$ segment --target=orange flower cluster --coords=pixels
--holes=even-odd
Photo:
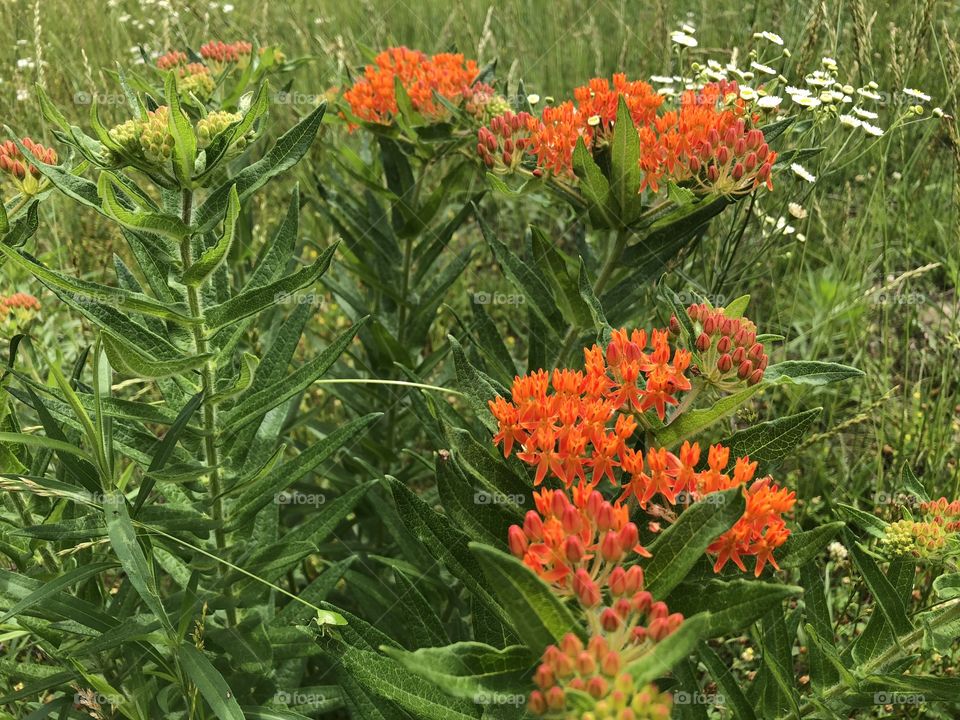
[[[183,51],[172,50],[157,58],[156,65],[159,70],[168,70],[181,65],[185,65],[188,59],[186,54]]]
[[[222,41],[211,41],[200,47],[200,55],[206,60],[221,66],[231,64],[244,65],[249,62],[252,51],[252,43],[244,41],[238,41],[231,43],[226,43]]]
[[[15,143],[9,140],[0,144],[0,170],[10,178],[19,191],[26,195],[35,195],[40,189],[40,171],[25,158]],[[20,141],[41,163],[53,165],[57,163],[58,157],[56,151],[33,141],[28,136]]]
[[[650,556],[640,544],[638,527],[630,521],[627,508],[619,503],[611,504],[597,492],[582,484],[574,488],[572,502],[563,490],[543,490],[533,493],[537,510],[528,510],[522,527],[514,525],[509,528],[508,538],[511,552],[562,594],[575,595],[584,607],[594,607],[601,600],[601,587],[607,580],[614,566],[635,554]],[[642,575],[634,585],[642,583]]]
[[[655,192],[663,180],[668,179],[677,182],[692,181],[703,190],[727,194],[739,194],[751,191],[763,183],[772,190],[771,170],[776,157],[764,140],[763,131],[749,126],[754,118],[747,117],[745,105],[739,98],[739,88],[735,82],[710,83],[698,91],[686,91],[681,97],[679,109],[665,113],[649,125],[640,129],[641,167],[644,172],[641,188],[649,187]]]
[[[12,295],[4,297],[0,297],[0,310],[5,312],[10,311],[18,311],[39,312],[41,309],[41,304],[37,298],[27,293],[19,292]]]
[[[579,115],[586,119],[587,125],[602,136],[611,132],[615,121],[620,97],[622,96],[629,110],[634,124],[638,127],[650,124],[657,116],[657,111],[664,101],[664,97],[656,92],[648,83],[641,81],[628,81],[625,74],[620,73],[613,75],[612,84],[604,78],[592,78],[587,85],[575,88],[574,93]]]
[[[534,676],[538,689],[531,693],[528,702],[528,709],[533,715],[562,719],[577,717],[618,720],[665,720],[669,718],[672,704],[671,697],[650,684],[637,688],[630,674],[625,670],[630,660],[603,636],[592,636],[586,646],[574,634],[570,633],[562,638],[559,646],[553,645],[548,647]],[[582,713],[583,702],[593,704],[592,712]],[[573,696],[577,696],[578,705],[573,705]]]
[[[447,113],[446,109],[434,100],[434,93],[452,102],[460,102],[480,72],[475,60],[466,60],[462,54],[443,53],[431,56],[405,47],[394,47],[377,54],[373,65],[366,66],[363,77],[344,93],[344,98],[349,105],[354,116],[366,122],[388,124],[399,111],[394,84],[398,78],[415,110],[430,119],[443,119]]]
[[[757,342],[756,324],[746,318],[728,317],[724,308],[711,308],[704,304],[694,304],[687,308],[687,316],[693,322],[696,335],[695,347],[699,354],[699,367],[702,377],[715,386],[730,391],[745,382],[751,385],[759,384],[769,362],[769,358],[762,343]]]
[[[937,500],[921,503],[920,510],[930,521],[943,526],[947,532],[960,532],[960,500],[948,501],[944,496]]]
[[[668,330],[653,330],[649,336],[642,330],[627,331],[623,329],[614,332],[606,353],[597,345],[585,350],[585,370],[554,370],[551,376],[542,370],[514,380],[511,402],[499,396],[488,404],[499,424],[494,443],[503,443],[504,455],[509,456],[515,442],[521,447],[518,457],[537,468],[535,484],[539,485],[549,472],[569,487],[578,478],[586,484],[586,471],[591,470],[590,487],[594,487],[605,477],[614,482],[613,470],[619,466],[628,441],[637,427],[637,419],[629,413],[617,415],[612,430],[607,426],[621,408],[642,413],[654,409],[660,419],[664,419],[666,406],[678,404],[677,394],[692,387],[685,374],[690,362],[690,352],[680,349],[671,352]]]
[[[487,168],[500,173],[511,172],[523,159],[524,153],[531,140],[526,125],[532,117],[527,112],[516,113],[508,111],[493,118],[488,126],[481,128],[478,133],[477,151]]]

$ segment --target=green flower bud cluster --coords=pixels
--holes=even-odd
[[[223,132],[232,124],[241,120],[242,115],[225,111],[214,111],[198,121],[196,127],[198,145],[201,149],[209,146],[213,139]],[[234,144],[239,150],[246,146],[246,137],[241,137],[236,140]]]
[[[169,112],[167,106],[160,106],[154,111],[148,112],[148,119],[143,122],[140,137],[140,144],[142,153],[149,161],[160,164],[164,163],[171,158],[175,143],[174,139],[169,130]]]
[[[179,83],[179,90],[184,95],[192,94],[202,100],[209,98],[214,92],[216,85],[214,79],[206,66],[198,63],[194,63],[184,67],[181,71],[181,75]]]
[[[906,519],[889,524],[885,531],[885,536],[881,539],[880,543],[887,555],[896,557],[909,556],[921,558],[931,558],[940,554],[946,546],[946,534],[944,529],[941,525],[931,522],[922,522]]]

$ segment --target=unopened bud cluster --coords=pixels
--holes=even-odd
[[[222,41],[211,41],[200,47],[200,55],[207,61],[213,63],[219,71],[229,65],[234,65],[242,69],[249,63],[252,53],[252,44],[244,41],[239,41],[232,43],[226,43]]]
[[[477,82],[463,90],[462,94],[464,111],[478,119],[483,121],[510,111],[510,104],[506,98],[498,94],[492,86],[481,82]]]
[[[520,166],[531,141],[531,137],[527,125],[532,116],[525,112],[515,113],[508,111],[493,117],[488,125],[480,128],[478,135],[477,151],[485,166],[493,172],[504,174],[513,172]],[[533,175],[543,174],[536,168]]]
[[[559,645],[551,645],[546,651],[534,677],[538,689],[531,693],[527,708],[533,715],[568,720],[665,720],[670,716],[671,696],[659,692],[655,686],[649,684],[638,688],[626,668],[625,658],[602,636],[593,636],[586,645],[574,634],[566,634]],[[576,695],[576,705],[572,700],[572,695]]]
[[[694,325],[696,339],[695,346],[700,355],[700,372],[712,384],[722,389],[732,389],[745,383],[752,385],[758,384],[762,379],[769,360],[763,344],[757,341],[756,327],[749,319],[728,317],[723,308],[711,308],[704,304],[695,304],[688,307],[687,314]],[[679,323],[674,319],[671,323],[671,329],[679,332]]]
[[[180,68],[179,72],[180,80],[178,86],[181,93],[194,95],[202,100],[208,99],[214,92],[216,85],[208,67],[200,63],[191,63]]]
[[[224,111],[213,111],[196,123],[196,133],[199,147],[204,148],[208,146],[216,136],[222,133],[232,124],[239,122],[242,118],[241,114]],[[236,140],[235,144],[236,150],[241,150],[246,144],[246,138],[241,137]]]
[[[690,173],[706,190],[726,195],[749,193],[763,183],[772,190],[771,172],[776,156],[765,141],[763,132],[757,128],[748,129],[744,119],[740,118],[721,133],[715,128],[710,129],[705,140],[696,151],[692,152],[687,160]]]
[[[33,195],[38,193],[42,187],[40,169],[29,163],[12,140],[0,143],[0,172],[7,176],[20,192],[26,195]],[[33,141],[28,136],[20,141],[41,163],[52,165],[57,163],[57,153],[53,150]]]
[[[932,560],[941,559],[945,556],[955,554],[959,551],[958,540],[960,533],[960,500],[949,502],[945,498],[920,504],[921,519],[902,519],[888,525],[880,542],[881,547],[888,556],[911,556],[916,558]]]

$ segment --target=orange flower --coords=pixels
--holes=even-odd
[[[39,192],[41,173],[37,167],[29,163],[12,140],[0,143],[0,171],[7,175],[21,193],[28,195],[33,195]],[[52,165],[57,163],[58,158],[55,150],[48,148],[25,137],[20,142],[42,163]]]
[[[588,147],[592,141],[592,134],[586,122],[572,102],[567,101],[558,105],[544,108],[541,118],[530,118],[527,124],[532,136],[531,151],[537,158],[539,166],[558,175],[573,175],[572,157],[578,138],[583,137]]]
[[[356,117],[371,123],[388,124],[399,111],[395,94],[395,82],[398,78],[409,98],[414,109],[433,121],[446,118],[447,110],[434,100],[433,93],[453,102],[459,102],[479,73],[475,60],[466,60],[462,54],[443,53],[431,57],[420,51],[397,46],[382,52],[375,58],[374,65],[366,66],[363,77],[344,93],[344,97]]]
[[[172,50],[157,58],[156,65],[160,70],[168,70],[179,65],[183,65],[187,63],[187,56],[184,52]]]
[[[237,41],[229,44],[222,41],[211,41],[200,47],[200,55],[205,59],[219,66],[224,66],[230,64],[245,65],[249,62],[252,52],[252,43],[244,41]]]
[[[622,95],[630,112],[634,125],[638,127],[645,126],[652,122],[664,100],[648,83],[641,81],[628,81],[624,73],[613,74],[612,85],[606,78],[593,78],[586,86],[577,87],[574,91],[580,117],[585,118],[585,122],[596,127],[599,133],[604,134],[611,132],[616,117],[620,96]]]
[[[613,504],[603,499],[599,492],[580,485],[574,490],[572,503],[563,490],[543,490],[533,493],[537,510],[527,511],[523,526],[511,525],[508,535],[511,552],[563,595],[574,595],[586,609],[597,606],[602,601],[602,590],[617,565],[635,555],[650,556],[640,544],[638,527],[630,521],[627,508],[619,503]]]
[[[27,293],[19,292],[6,297],[0,297],[0,310],[7,311],[18,311],[39,312],[41,309],[41,304],[37,298]]]

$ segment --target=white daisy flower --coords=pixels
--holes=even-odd
[[[928,95],[916,89],[910,88],[904,88],[903,92],[907,95],[914,98],[918,99],[924,102],[928,102],[932,99],[930,95]]]
[[[863,120],[861,126],[867,133],[875,136],[880,137],[884,135],[883,129],[877,126],[871,124]]]
[[[540,95],[534,93],[527,96],[527,102],[531,105],[535,105],[540,102],[541,98]]]
[[[739,97],[744,100],[749,101],[756,99],[758,96],[757,92],[754,89],[747,86],[744,86],[739,88]]]
[[[763,39],[773,43],[779,46],[784,46],[784,39],[778,34],[767,31],[754,33],[753,37],[757,39]]]
[[[764,96],[759,99],[757,103],[759,107],[767,109],[775,108],[781,104],[782,98],[774,96]]]
[[[841,114],[838,119],[841,124],[854,128],[860,127],[862,124],[862,120],[852,115],[846,114]]]
[[[879,117],[877,113],[867,110],[863,108],[855,108],[853,112],[861,118],[870,119],[876,119]]]
[[[790,167],[793,172],[799,177],[807,182],[814,183],[816,180],[816,176],[807,171],[800,163],[792,163]]]
[[[698,42],[692,35],[679,31],[674,31],[671,35],[671,41],[676,44],[692,48],[698,46]]]
[[[794,218],[799,219],[805,219],[807,216],[807,211],[799,204],[795,202],[788,203],[788,211]]]
[[[696,28],[689,24],[685,23],[681,25],[681,30],[685,33],[692,35],[696,33]]]
[[[811,91],[804,88],[800,88],[792,86],[787,86],[785,90],[788,95],[795,96],[807,96],[811,95]]]
[[[818,107],[823,103],[819,99],[807,96],[797,96],[792,98],[795,103],[804,107],[811,109]]]
[[[777,71],[773,68],[767,65],[759,63],[754,61],[755,62],[751,62],[751,67],[757,70],[766,74],[772,75],[776,75]]]
[[[882,99],[881,95],[867,88],[860,88],[856,90],[858,94],[869,99],[876,100],[878,101]]]
[[[674,82],[674,78],[671,76],[667,76],[655,75],[650,77],[651,81],[655,83],[662,84],[669,84]]]

